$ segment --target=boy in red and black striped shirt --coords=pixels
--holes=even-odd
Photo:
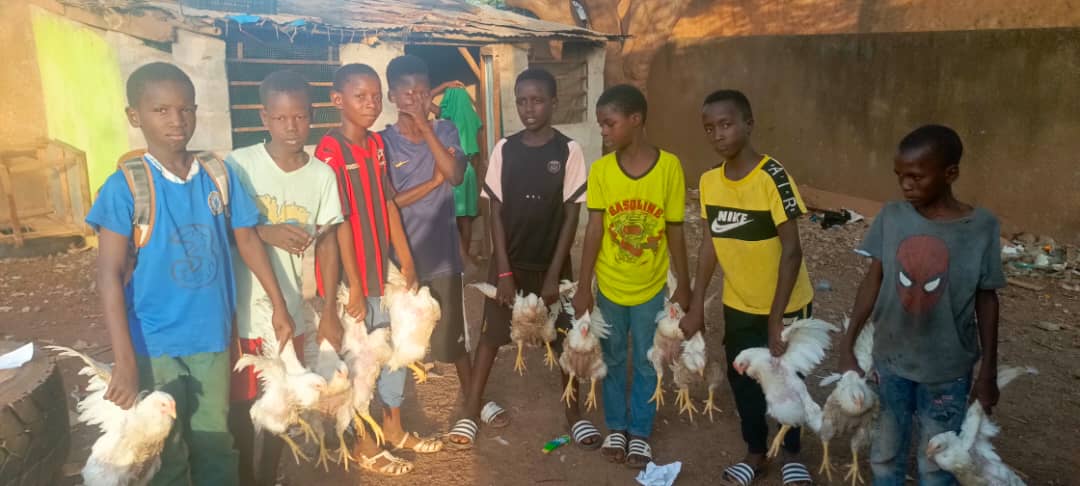
[[[370,65],[350,64],[341,67],[335,75],[331,99],[341,112],[342,125],[323,136],[314,155],[335,170],[342,202],[342,211],[347,224],[340,225],[337,231],[341,261],[350,291],[346,309],[349,314],[364,321],[369,331],[389,325],[389,317],[380,304],[392,247],[398,258],[401,272],[410,287],[415,286],[416,274],[412,256],[404,232],[398,207],[392,202],[396,192],[388,180],[382,140],[379,134],[369,131],[382,111],[381,81]],[[379,395],[385,406],[381,425],[388,443],[400,448],[423,452],[434,452],[441,449],[441,442],[407,434],[401,424],[400,413],[407,368],[389,372],[384,368],[377,383]],[[364,468],[377,473],[394,476],[412,471],[413,464],[380,450],[370,433],[356,444],[354,454]],[[320,330],[320,338],[329,340],[340,352],[343,330],[339,324],[335,329]],[[337,296],[337,288],[320,289],[323,296]]]

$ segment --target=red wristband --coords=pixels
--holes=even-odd
[[[500,279],[513,276],[513,272],[506,272],[498,274],[498,278]]]

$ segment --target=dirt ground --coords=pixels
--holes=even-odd
[[[1026,279],[1046,287],[1038,292],[1012,286],[1002,291],[1001,363],[1033,365],[1041,372],[1036,378],[1019,380],[1004,391],[994,416],[1004,430],[996,444],[1002,456],[1032,484],[1049,485],[1079,484],[1080,462],[1075,450],[1080,449],[1080,345],[1080,293],[1064,289],[1051,279]],[[606,462],[598,453],[565,446],[548,455],[540,453],[543,443],[567,431],[559,399],[558,374],[543,367],[539,349],[526,350],[528,371],[523,378],[512,371],[513,349],[502,351],[491,377],[487,395],[509,409],[513,422],[507,429],[483,429],[472,452],[445,452],[417,458],[415,472],[401,479],[389,479],[334,468],[329,472],[283,459],[284,485],[341,484],[521,485],[526,484],[631,485],[636,472]],[[107,361],[110,357],[100,306],[93,285],[94,251],[76,250],[55,257],[0,261],[0,335],[7,339],[74,346]],[[680,485],[714,484],[725,466],[739,459],[744,451],[730,394],[725,385],[718,399],[723,410],[713,423],[698,415],[692,422],[669,405],[658,413],[652,444],[657,463],[683,462]],[[817,292],[814,309],[817,316],[837,323],[851,305],[864,263],[851,251],[867,227],[863,222],[825,231],[804,219],[801,226],[807,263],[813,282],[831,287]],[[406,426],[422,434],[438,434],[447,431],[460,405],[458,384],[452,366],[439,365],[433,378],[424,385],[409,385],[404,413]],[[64,485],[79,484],[78,471],[97,432],[76,424]],[[712,358],[722,359],[719,304],[710,307],[707,340]],[[76,362],[66,359],[61,363],[73,408],[85,380],[75,375]],[[474,336],[479,326],[480,297],[467,290],[467,313]],[[803,457],[814,472],[820,460],[820,444],[806,436]],[[692,266],[701,233],[696,224],[687,225]],[[836,465],[851,459],[842,440],[833,446]],[[779,469],[775,464],[759,484],[780,485]],[[586,415],[603,430],[602,413],[594,410]],[[1034,325],[1041,322],[1057,324],[1061,329],[1052,332]],[[836,365],[832,358],[816,372],[821,376]],[[812,390],[820,400],[825,395],[811,378]],[[703,401],[704,390],[697,390],[694,397]],[[670,405],[675,395],[668,391]],[[864,461],[864,476],[870,477]]]

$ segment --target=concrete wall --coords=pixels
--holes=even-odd
[[[722,38],[699,43],[670,44],[658,53],[651,67],[649,133],[655,142],[683,157],[690,186],[696,186],[699,173],[717,162],[700,129],[700,102],[708,92],[723,87],[744,90],[752,101],[757,122],[754,134],[755,147],[782,160],[800,183],[875,200],[896,198],[898,193],[891,161],[899,138],[920,124],[933,122],[951,125],[961,134],[966,147],[957,190],[962,199],[987,207],[1002,217],[1009,228],[1046,233],[1071,241],[1080,241],[1080,194],[1072,186],[1080,177],[1076,156],[1080,149],[1080,29],[1033,29],[1021,30]]]
[[[380,116],[371,129],[378,131],[397,120],[397,108],[388,100],[388,86],[385,74],[387,65],[393,59],[404,54],[404,44],[380,42],[370,46],[364,43],[341,44],[339,53],[341,64],[360,63],[369,65],[379,73],[383,86],[383,109]]]
[[[15,1],[0,2],[0,44],[2,51],[3,69],[0,69],[0,92],[4,93],[4,99],[0,106],[0,146],[11,146],[46,137],[45,108],[42,92],[40,72],[37,64],[33,29],[30,20],[28,3]]]

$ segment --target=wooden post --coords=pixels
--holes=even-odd
[[[21,224],[19,220],[15,196],[13,192],[10,169],[4,161],[0,159],[0,187],[7,196],[8,201],[10,222],[12,226],[14,239],[16,247],[22,246],[23,240],[21,233]]]

